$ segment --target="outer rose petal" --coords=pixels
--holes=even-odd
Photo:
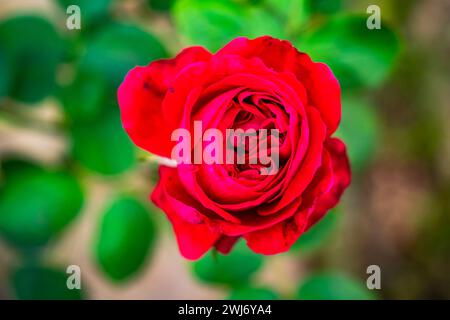
[[[314,207],[314,211],[311,215],[308,221],[307,229],[313,225],[324,216],[327,211],[337,205],[344,191],[349,185],[351,181],[351,171],[345,145],[342,141],[336,138],[331,138],[327,140],[325,145],[331,157],[331,164],[333,172],[333,184],[330,190],[326,193],[318,197]]]
[[[201,47],[191,47],[184,50],[173,59],[159,60],[151,63],[145,67],[136,67],[129,72],[118,90],[118,100],[121,111],[122,124],[132,140],[138,146],[152,153],[166,157],[170,157],[172,146],[170,136],[174,128],[169,127],[164,119],[161,107],[163,98],[174,79],[181,70],[192,63],[198,61],[206,61],[211,57],[210,53]]]
[[[329,136],[337,130],[341,117],[341,100],[340,98],[341,92],[339,83],[329,67],[325,64],[321,63],[315,63],[314,70],[312,74],[310,91],[312,92],[311,95],[312,105],[318,109],[321,113],[322,117],[328,128],[328,134]]]
[[[294,71],[293,66],[297,64],[304,68],[305,66],[309,67],[313,63],[306,53],[301,53],[294,48],[290,42],[273,38],[269,36],[263,36],[252,40],[243,37],[237,38],[233,40],[216,53],[217,55],[226,54],[234,54],[246,58],[250,58],[257,57],[261,59],[267,67],[271,68],[278,72],[283,71]]]
[[[276,254],[288,251],[290,248],[296,241],[304,230],[306,222],[307,212],[303,214],[299,214],[295,217],[279,223],[269,228],[246,234],[244,237],[247,241],[247,244],[250,249],[257,253],[268,255]]]
[[[251,40],[242,37],[234,39],[223,48],[216,54],[234,54],[249,58],[258,57],[265,63],[267,67],[272,68],[277,71],[288,71],[293,73],[303,85],[307,88],[309,97],[314,107],[318,109],[328,129],[328,137],[336,130],[341,118],[340,89],[339,83],[328,66],[322,63],[316,63],[311,60],[307,54],[298,51],[290,42],[277,39],[268,36],[264,36]]]
[[[223,236],[216,242],[215,247],[217,250],[223,254],[228,254],[231,250],[235,244],[239,239],[239,237],[233,237]]]
[[[181,254],[188,259],[195,260],[199,258],[210,249],[217,241],[220,237],[219,233],[213,230],[204,222],[193,223],[184,219],[183,218],[178,211],[183,204],[170,197],[164,189],[164,184],[160,182],[154,190],[151,196],[152,201],[165,212],[172,225],[178,244]],[[176,169],[170,168],[161,168],[160,172],[164,175],[163,171],[176,171]],[[193,210],[188,205],[184,205],[186,210]]]

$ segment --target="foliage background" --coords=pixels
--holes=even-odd
[[[450,298],[450,128],[450,72],[450,4],[444,0],[415,1],[285,0],[1,0],[0,8],[0,298],[125,299],[212,299],[216,298],[361,299]],[[241,241],[229,256],[210,253],[197,263],[186,262],[179,255],[168,222],[146,199],[157,178],[155,162],[131,144],[121,127],[116,100],[117,87],[129,68],[163,57],[170,57],[186,45],[200,44],[214,51],[236,36],[256,37],[266,34],[289,40],[301,50],[308,52],[315,60],[328,62],[343,87],[343,120],[338,133],[347,143],[354,173],[353,181],[340,206],[302,237],[289,253],[268,257],[253,255]],[[365,286],[367,265],[380,265],[382,274],[382,290],[369,291]],[[79,4],[82,15],[82,30],[66,30],[66,9],[69,4]],[[380,5],[383,21],[381,30],[368,30],[365,26],[369,4]],[[81,266],[82,291],[66,289],[67,265]]]

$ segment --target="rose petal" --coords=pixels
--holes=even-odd
[[[169,122],[164,120],[164,116],[162,110],[162,101],[172,81],[181,70],[195,61],[205,61],[209,59],[211,55],[208,51],[200,47],[192,47],[184,50],[173,59],[159,60],[151,63],[145,67],[137,67],[131,70],[125,78],[118,91],[118,100],[121,112],[122,123],[124,128],[136,145],[152,153],[169,158],[173,145],[170,140],[170,135],[175,127],[168,125]]]
[[[350,167],[345,145],[342,141],[336,138],[331,138],[326,141],[326,148],[330,155],[333,174],[333,179],[332,186],[328,192],[318,197],[317,197],[313,212],[309,219],[307,228],[309,228],[322,218],[326,213],[329,210],[337,205],[344,191],[349,185],[351,181],[351,174]]]
[[[303,232],[305,228],[307,214],[305,213],[281,222],[269,228],[259,230],[254,232],[248,233],[243,236],[247,241],[248,247],[256,253],[267,255],[272,255],[288,251],[292,245],[296,242],[299,237]]]
[[[234,237],[222,236],[215,244],[215,248],[220,252],[223,254],[228,254],[234,246],[237,241],[238,241],[240,237]]]
[[[211,248],[216,242],[220,238],[220,234],[215,230],[209,227],[207,223],[203,222],[193,223],[183,219],[181,215],[183,203],[181,202],[174,202],[167,194],[162,183],[159,183],[154,190],[151,196],[152,201],[165,212],[172,225],[181,254],[188,259],[195,260],[199,258]],[[185,209],[192,210],[192,207],[184,205]],[[176,169],[170,168],[164,168],[171,171]]]
[[[337,129],[341,116],[340,89],[339,83],[329,67],[322,63],[314,63],[306,53],[299,52],[290,42],[273,38],[269,36],[264,36],[251,40],[242,37],[234,39],[223,48],[218,51],[217,55],[233,54],[248,58],[258,57],[269,67],[279,72],[288,71],[292,72],[305,87],[311,100],[311,105],[318,109],[327,127],[328,137]]]

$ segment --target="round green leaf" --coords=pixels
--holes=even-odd
[[[69,289],[67,285],[67,280],[69,275],[62,271],[41,266],[26,266],[20,268],[14,272],[11,278],[11,288],[12,286],[16,298],[22,300],[81,300],[83,297],[83,292],[79,289]]]
[[[72,147],[72,151],[73,157],[81,163],[84,167],[101,174],[109,175],[121,173],[131,167],[135,162],[135,149],[122,127],[117,106],[108,105],[106,111],[100,117],[87,121],[82,121],[74,123],[71,129]]]
[[[12,66],[12,76],[9,93],[11,97],[26,103],[34,103],[38,102],[53,92],[55,81],[55,76],[57,67],[62,58],[63,50],[63,45],[62,40],[52,25],[47,21],[40,17],[32,16],[17,16],[7,20],[0,24],[0,43],[5,51]]]
[[[360,282],[354,279],[344,275],[332,273],[325,273],[323,274],[315,274],[306,279],[300,287],[298,293],[298,299],[305,300],[362,300],[373,299],[373,296],[369,290],[364,286],[366,282]]]
[[[214,251],[209,251],[201,260],[194,262],[193,269],[195,275],[201,280],[206,282],[215,283],[228,284],[233,286],[248,282],[249,278],[260,268],[263,262],[263,257],[254,253],[246,246],[245,241],[239,241],[228,255],[223,255]]]
[[[111,4],[111,0],[98,0],[94,1],[90,0],[57,0],[63,10],[66,12],[67,8],[71,5],[76,5],[80,7],[81,21],[81,28],[83,29],[85,23],[90,25],[108,16],[109,12],[108,12]]]
[[[369,30],[366,25],[367,16],[342,16],[330,20],[316,29],[312,30],[299,39],[296,44],[298,49],[307,53],[316,61],[323,62],[329,65],[338,79],[343,88],[366,86],[373,87],[378,85],[383,82],[388,75],[392,68],[399,51],[399,42],[395,34],[387,25],[383,24],[381,29]]]
[[[267,288],[251,287],[241,287],[233,290],[228,298],[230,300],[275,300],[279,299],[279,295],[272,290]]]
[[[332,233],[336,226],[339,214],[334,209],[325,215],[318,223],[310,228],[306,233],[302,234],[295,244],[293,245],[293,249],[302,253],[306,253],[314,251],[322,247],[329,239]]]
[[[136,274],[144,264],[155,239],[155,226],[147,209],[138,201],[132,198],[126,197],[122,197],[115,200],[102,217],[100,228],[95,246],[96,259],[104,272],[112,279],[116,281],[123,281]]]
[[[59,97],[62,103],[64,110],[71,121],[84,120],[92,119],[98,117],[105,105],[105,97],[107,94],[107,86],[105,81],[102,77],[95,73],[79,70],[73,82],[60,90]]]
[[[350,160],[352,168],[357,170],[363,168],[373,156],[378,144],[379,121],[375,106],[369,104],[361,98],[349,96],[344,96],[342,103],[342,119],[336,135],[342,139],[347,144],[347,150]]]
[[[80,68],[84,70],[88,70],[93,73],[97,73],[102,76],[112,85],[115,91],[123,80],[128,71],[138,65],[146,65],[153,60],[162,58],[166,56],[166,51],[158,39],[149,33],[135,26],[115,23],[109,25],[103,29],[91,39],[87,45],[86,53],[81,62]]]
[[[81,187],[75,178],[66,172],[53,172],[31,166],[16,165],[17,171],[6,173],[6,182],[0,195],[0,234],[9,241],[17,245],[27,247],[34,247],[44,245],[49,240],[61,232],[76,216],[82,207],[83,197]]]

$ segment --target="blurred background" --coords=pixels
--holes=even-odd
[[[445,0],[415,1],[273,0],[0,0],[0,299],[252,299],[414,299],[450,299],[450,59],[450,2]],[[195,263],[180,257],[168,220],[147,199],[157,179],[156,164],[144,153],[133,146],[121,128],[115,91],[128,70],[156,59],[172,56],[188,44],[203,45],[213,52],[237,36],[255,37],[266,34],[291,41],[298,49],[311,55],[314,60],[328,63],[340,81],[343,93],[343,119],[338,134],[347,144],[352,164],[353,180],[340,205],[301,238],[287,254],[265,257],[252,254],[241,241],[229,256],[210,253]],[[366,28],[367,9],[372,4],[380,6],[382,22],[380,31]],[[381,272],[381,290],[368,290],[366,284],[368,265],[379,265]],[[69,265],[79,266],[81,273],[81,290],[68,290],[66,284]],[[81,29],[69,29],[76,11],[66,11],[73,3],[81,9]]]

